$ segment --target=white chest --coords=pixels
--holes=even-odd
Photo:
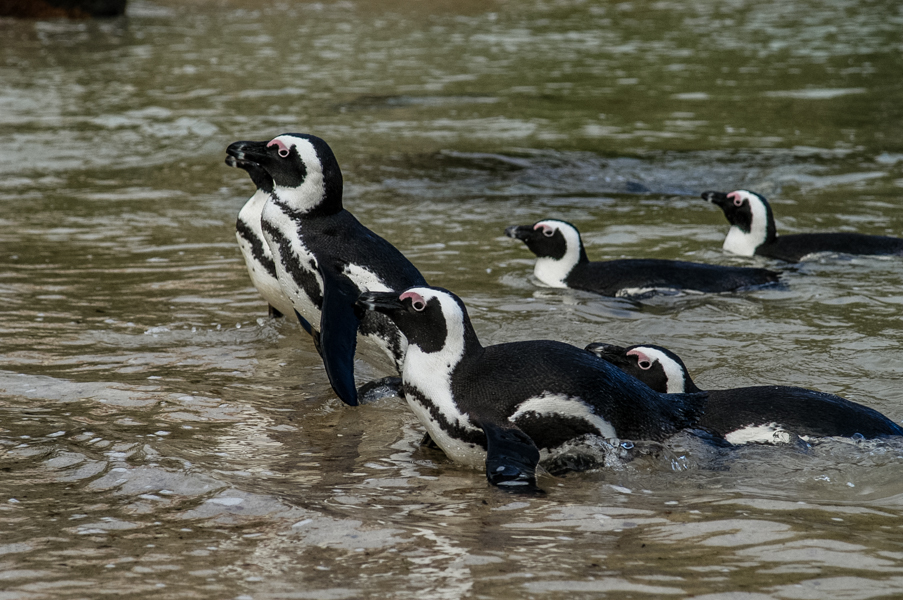
[[[309,294],[305,291],[304,285],[315,285],[322,299],[323,283],[318,271],[318,266],[316,258],[305,245],[302,238],[298,235],[297,224],[284,213],[276,202],[269,202],[265,205],[261,219],[267,226],[262,233],[272,254],[276,269],[278,283],[292,305],[315,329],[319,329],[320,317],[320,309]],[[276,235],[270,232],[270,228],[275,229]]]
[[[723,244],[723,249],[730,253],[742,256],[753,256],[757,247],[764,241],[764,235],[758,235],[755,230],[749,233],[742,231],[738,226],[732,226],[729,231]]]
[[[559,260],[543,257],[537,259],[534,269],[534,275],[539,281],[548,286],[556,288],[566,288],[565,279],[573,268],[573,264],[567,263],[562,260]]]

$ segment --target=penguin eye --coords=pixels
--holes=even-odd
[[[552,237],[556,231],[551,228],[545,227],[547,228],[543,228],[543,235],[546,237]]]
[[[742,206],[744,201],[743,199],[739,197],[735,197],[733,200],[733,204],[737,207],[741,207]]]
[[[647,370],[651,368],[652,364],[650,361],[646,360],[641,360],[636,364],[643,370]]]
[[[414,300],[411,305],[414,310],[418,312],[420,312],[424,310],[426,306],[426,303],[421,300]]]
[[[282,158],[287,158],[290,154],[291,150],[285,143],[278,139],[272,139],[267,145],[267,149],[273,146],[277,146],[277,154]]]

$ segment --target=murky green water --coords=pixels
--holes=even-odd
[[[401,248],[430,279],[465,298],[484,343],[549,337],[579,344],[656,342],[680,352],[703,388],[784,382],[839,393],[903,421],[903,260],[817,259],[786,274],[787,288],[734,296],[659,298],[643,304],[535,287],[528,251],[503,235],[504,226],[556,216],[580,226],[591,258],[666,257],[730,264],[771,264],[721,254],[726,225],[721,213],[697,198],[704,189],[752,188],[770,196],[783,232],[837,229],[903,235],[903,109],[902,8],[894,2],[288,2],[132,1],[127,20],[98,23],[0,21],[0,472],[0,598],[383,598],[878,598],[903,594],[903,442],[827,441],[807,449],[754,447],[723,455],[673,443],[607,469],[539,481],[549,494],[525,499],[488,489],[484,477],[417,446],[423,431],[404,405],[394,399],[352,410],[334,398],[312,344],[295,324],[271,320],[248,280],[234,237],[234,215],[253,189],[247,176],[222,164],[227,143],[300,130],[328,139],[344,168],[348,206],[360,219]],[[379,375],[361,362],[362,376]]]

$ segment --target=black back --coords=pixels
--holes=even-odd
[[[903,239],[889,236],[880,236],[849,232],[808,233],[777,235],[773,212],[767,200],[761,195],[747,190],[743,191],[757,198],[765,208],[766,218],[766,239],[755,249],[755,254],[771,258],[792,262],[796,262],[808,255],[818,253],[829,253],[863,255],[903,255]],[[702,198],[720,207],[730,224],[747,233],[751,232],[752,212],[748,199],[737,200],[729,198],[727,193],[709,191],[702,194]]]
[[[724,434],[746,427],[776,423],[798,435],[825,436],[852,436],[857,433],[867,438],[903,435],[903,429],[878,411],[835,395],[802,388],[785,386],[760,386],[723,390],[709,390],[709,406],[699,424]]]
[[[797,387],[783,386],[758,386],[720,390],[708,390],[708,404],[697,425],[724,435],[747,427],[768,425],[773,423],[798,435],[825,436],[851,436],[858,433],[867,438],[903,435],[903,429],[878,411],[835,395]],[[638,347],[654,348],[664,353],[682,368],[687,393],[699,389],[692,381],[684,363],[676,354],[662,347],[649,344],[624,348],[607,344],[589,344],[586,349],[658,391],[667,392],[668,379],[659,360],[645,368],[636,355],[626,355],[631,350]]]
[[[492,346],[468,354],[455,370],[452,386],[454,397],[464,411],[476,413],[486,410],[494,410],[507,419],[523,401],[546,394],[580,398],[594,408],[595,414],[610,422],[620,438],[661,440],[680,429],[694,425],[697,410],[704,404],[704,397],[689,397],[673,406],[670,396],[653,391],[606,362],[570,345],[553,341],[525,341]],[[576,420],[569,422],[565,417],[517,424],[541,447],[553,447],[580,435],[595,432]]]
[[[624,259],[602,262],[589,262],[578,264],[566,278],[567,286],[614,297],[619,291],[634,288],[650,288],[688,290],[710,293],[729,292],[752,287],[778,283],[781,277],[778,272],[760,268],[725,266],[659,259]]]
[[[517,342],[484,347],[480,344],[463,304],[456,296],[438,288],[432,288],[453,298],[463,314],[463,355],[451,373],[451,392],[460,411],[473,416],[475,421],[507,422],[525,400],[547,396],[561,396],[582,401],[591,407],[591,412],[609,422],[622,438],[660,440],[683,428],[692,426],[705,402],[705,395],[668,395],[658,393],[601,359],[574,346],[560,342],[544,340]],[[391,294],[370,294],[361,297],[383,298],[385,302],[397,301],[397,307],[386,311],[411,344],[428,353],[441,352],[448,342],[448,333],[441,303],[435,297],[417,308],[410,299],[399,301]],[[541,448],[553,447],[577,436],[597,431],[587,427],[584,420],[553,415],[549,418],[523,419],[516,423]],[[433,407],[432,418],[455,437],[486,447],[482,432],[468,432],[447,421],[441,411]],[[406,383],[405,393],[412,398],[420,393]]]
[[[777,283],[780,276],[778,272],[758,268],[723,266],[662,259],[625,259],[596,262],[589,261],[578,230],[570,223],[559,221],[563,227],[573,228],[578,246],[578,260],[563,280],[569,288],[588,291],[607,296],[615,296],[626,290],[635,289],[646,291],[658,289],[690,290],[708,293],[729,292],[751,287]],[[540,226],[541,221],[531,226],[514,226],[506,228],[506,235],[522,240],[537,257],[560,260],[566,256],[568,248],[568,240],[559,227],[553,231],[549,226]]]
[[[886,236],[880,236],[849,232],[837,232],[833,233],[804,233],[777,236],[772,242],[761,245],[756,249],[756,254],[790,262],[795,262],[810,254],[821,253],[829,253],[863,255],[903,255],[903,239]]]

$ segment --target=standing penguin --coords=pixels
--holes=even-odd
[[[633,296],[657,291],[684,290],[711,293],[736,291],[745,288],[778,283],[779,273],[765,269],[725,266],[661,259],[626,259],[596,262],[589,261],[577,228],[566,221],[547,219],[531,225],[511,226],[505,230],[506,236],[523,241],[537,257],[533,275],[540,281],[551,287],[578,289],[597,293],[606,296]]]
[[[282,290],[277,277],[276,269],[272,254],[263,236],[261,225],[261,216],[264,205],[275,188],[270,175],[256,163],[241,161],[232,156],[226,156],[226,165],[244,169],[248,173],[257,188],[255,193],[244,205],[240,211],[236,223],[236,237],[247,267],[249,275],[255,287],[268,303],[270,315],[277,317],[286,314],[293,314],[294,309],[291,302]]]
[[[341,399],[349,405],[358,405],[358,391],[355,385],[353,364],[358,334],[388,355],[396,369],[400,369],[408,342],[390,320],[380,314],[370,314],[361,319],[355,311],[355,303],[360,293],[367,290],[387,291],[427,284],[422,275],[394,246],[365,227],[342,205],[343,180],[338,162],[328,144],[316,136],[304,134],[283,134],[269,141],[239,141],[228,146],[227,153],[237,161],[255,164],[268,173],[274,185],[261,216],[262,234],[272,252],[278,280],[302,325],[313,337],[333,388]]]
[[[720,390],[708,390],[708,404],[698,425],[718,433],[734,445],[753,442],[770,443],[787,439],[789,434],[796,436],[837,436],[850,437],[857,434],[867,438],[903,435],[903,429],[878,411],[835,395],[797,387],[783,386],[757,386]],[[684,363],[676,354],[662,347],[653,345],[638,345],[625,348],[603,343],[592,343],[585,348],[643,382],[656,391],[671,393],[683,393],[700,391],[692,380]]]
[[[526,341],[482,347],[460,298],[441,288],[417,287],[401,292],[369,292],[362,294],[358,303],[362,309],[387,315],[407,337],[409,344],[402,372],[404,391],[408,403],[437,445],[454,461],[473,466],[485,463],[488,482],[512,490],[536,490],[535,470],[539,460],[569,440],[588,434],[634,440],[661,440],[682,429],[693,426],[705,405],[705,394],[665,395],[654,391],[612,365],[575,346],[555,341]]]
[[[722,247],[730,253],[746,256],[759,255],[795,263],[808,255],[819,253],[828,253],[862,255],[903,255],[903,239],[899,238],[848,232],[806,233],[777,236],[772,208],[763,196],[746,190],[739,190],[728,193],[709,191],[702,194],[703,199],[720,207],[731,226]]]

